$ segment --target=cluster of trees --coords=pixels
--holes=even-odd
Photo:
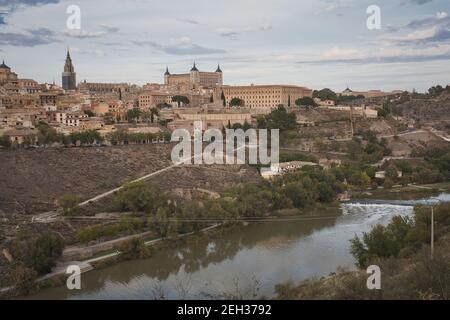
[[[335,92],[328,88],[325,88],[321,90],[314,90],[313,93],[313,98],[318,98],[322,100],[323,101],[327,100],[331,100],[337,102],[338,98],[337,94]]]
[[[343,192],[345,176],[337,177],[335,172],[326,171],[316,167],[290,174],[283,175],[273,183],[268,182],[248,183],[241,184],[224,192],[223,196],[219,198],[202,198],[179,204],[164,192],[152,185],[141,183],[131,183],[122,188],[115,196],[112,209],[123,212],[134,212],[138,216],[131,217],[112,224],[85,228],[79,231],[76,236],[77,240],[84,243],[96,240],[134,233],[140,230],[151,230],[163,237],[197,231],[210,225],[212,221],[216,220],[220,221],[225,219],[236,220],[242,217],[258,217],[269,215],[275,210],[291,208],[303,208],[314,205],[318,202],[328,203],[334,201],[338,192]]]
[[[314,89],[312,98],[318,98],[323,101],[327,100],[331,100],[335,102],[337,104],[343,104],[351,102],[355,100],[362,99],[366,98],[362,95],[345,95],[337,94],[332,90],[328,88],[324,88],[324,89],[319,90],[315,90]]]
[[[433,97],[441,94],[444,92],[450,93],[450,86],[448,85],[444,88],[443,86],[439,85],[435,86],[434,86],[428,89],[428,94]]]
[[[328,203],[333,201],[338,193],[343,190],[343,184],[331,173],[318,168],[311,167],[294,173],[286,174],[278,178],[272,183],[265,182],[261,183],[249,183],[238,186],[227,191],[224,195],[230,198],[235,199],[234,210],[237,210],[238,216],[259,216],[264,215],[276,210],[291,208],[303,208],[314,205],[318,202]]]
[[[296,105],[300,107],[313,107],[317,106],[317,104],[314,100],[313,98],[309,97],[304,97],[297,99],[295,102]]]
[[[415,208],[415,216],[411,219],[397,216],[386,226],[377,225],[361,238],[355,237],[351,244],[351,250],[357,261],[360,270],[350,272],[342,270],[331,278],[323,279],[310,279],[296,286],[292,282],[276,285],[277,299],[335,299],[340,300],[359,299],[381,299],[448,300],[450,296],[450,249],[448,240],[450,223],[450,204],[446,203],[435,206],[435,248],[433,260],[430,256],[430,208],[421,206]],[[366,267],[373,264],[378,265],[382,271],[382,290],[367,290],[367,276]]]
[[[180,106],[181,105],[188,105],[190,102],[188,98],[188,97],[180,95],[174,95],[172,98],[172,102],[176,102],[178,106],[179,108]]]
[[[59,133],[45,122],[41,121],[35,126],[38,130],[37,135],[31,135],[25,138],[23,144],[24,146],[45,145],[59,144],[67,146],[74,145],[90,145],[100,143],[104,140],[96,130],[88,130],[81,132],[74,132],[67,135]],[[6,137],[0,137],[0,145],[9,147],[12,145]]]
[[[246,119],[243,124],[238,123],[234,123],[232,126],[230,121],[229,121],[226,127],[226,129],[232,129],[234,130],[241,129],[245,131],[251,128],[252,127],[251,124],[248,123]]]
[[[281,151],[279,155],[279,161],[280,163],[294,161],[299,161],[312,162],[317,163],[318,159],[314,156],[309,154],[285,152]]]
[[[81,229],[77,232],[75,236],[76,240],[80,242],[85,244],[99,239],[108,239],[113,238],[119,235],[133,234],[140,231],[144,229],[146,223],[141,219],[137,217],[123,217],[119,222],[103,225],[97,225],[91,226]]]
[[[339,95],[337,103],[339,104],[343,104],[351,102],[357,100],[365,99],[366,98],[362,95]]]
[[[295,113],[291,112],[287,112],[286,108],[283,105],[279,105],[277,109],[275,109],[269,114],[265,116],[259,117],[257,120],[257,127],[260,129],[278,129],[282,131],[296,128],[296,117]]]
[[[133,144],[150,143],[154,140],[158,140],[163,139],[166,141],[170,141],[171,138],[169,133],[164,132],[162,133],[130,133],[124,130],[118,130],[108,134],[105,138],[109,141],[114,145],[123,144]]]
[[[347,143],[347,151],[351,159],[361,161],[365,163],[372,163],[381,160],[385,156],[389,156],[392,151],[388,147],[388,141],[384,138],[378,139],[373,131],[369,130],[365,130],[358,133],[362,138],[354,137],[353,140]]]
[[[423,165],[415,167],[412,176],[414,181],[420,183],[433,183],[442,181],[450,179],[450,147],[446,146],[437,147],[429,146],[431,147],[424,146],[413,149],[412,156],[417,157],[423,157],[426,163]]]
[[[150,108],[149,110],[145,110],[143,111],[138,108],[134,108],[129,110],[128,109],[126,117],[128,121],[128,122],[132,123],[133,122],[137,122],[140,120],[147,122],[149,122],[154,123],[155,119],[155,116],[159,116],[159,112],[157,108]]]
[[[28,232],[19,232],[18,236],[12,241],[9,248],[14,260],[11,265],[12,271],[8,280],[10,284],[14,285],[18,294],[26,294],[35,286],[35,282],[38,276],[51,272],[52,268],[56,266],[57,259],[61,256],[64,246],[64,240],[58,235],[49,233],[38,236],[32,235]]]
[[[94,130],[85,130],[87,131],[80,132],[76,132],[72,133],[65,137],[64,145],[73,145],[78,144],[85,145],[89,145],[101,143],[104,139],[103,138],[98,131]]]
[[[413,218],[395,216],[387,226],[377,225],[368,233],[364,233],[361,239],[357,236],[351,240],[351,252],[357,260],[357,265],[361,268],[365,268],[378,260],[383,259],[401,257],[406,257],[418,251],[424,244],[428,244],[430,240],[431,221],[430,208],[425,206],[417,206],[414,211],[415,213]],[[438,241],[440,236],[444,235],[447,231],[450,224],[450,204],[444,203],[435,207],[435,241]]]

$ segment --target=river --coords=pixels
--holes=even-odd
[[[202,240],[197,243],[183,245],[179,248],[160,251],[148,259],[122,262],[109,267],[82,274],[82,289],[70,291],[66,287],[47,288],[28,298],[35,299],[153,299],[161,296],[170,299],[203,299],[241,295],[244,299],[258,296],[273,297],[275,285],[291,280],[297,282],[314,277],[326,276],[340,268],[354,269],[355,260],[349,252],[350,244],[349,240],[371,229],[376,224],[387,224],[394,215],[413,216],[413,205],[419,203],[428,204],[440,201],[450,201],[450,194],[442,194],[438,196],[421,200],[369,200],[342,204],[339,208],[329,209],[316,213],[314,217],[304,217],[266,222],[253,222],[243,229],[233,231],[214,240]]]

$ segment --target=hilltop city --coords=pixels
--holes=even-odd
[[[154,133],[181,128],[192,130],[193,121],[203,121],[203,129],[214,128],[222,129],[228,125],[250,123],[255,122],[258,116],[268,114],[280,105],[290,108],[301,106],[317,105],[324,108],[349,112],[349,106],[336,106],[336,101],[332,99],[320,99],[308,100],[314,94],[311,89],[295,85],[256,85],[234,86],[224,84],[224,74],[219,64],[214,72],[200,71],[195,62],[188,73],[171,73],[168,66],[162,78],[163,83],[151,83],[141,86],[125,83],[96,83],[84,81],[77,83],[76,69],[68,50],[62,76],[62,87],[52,83],[41,84],[31,79],[20,78],[4,61],[0,66],[0,133],[9,139],[12,144],[38,144],[36,126],[41,121],[45,121],[59,133],[66,135],[87,130],[97,130],[103,137],[120,128],[136,133],[141,132]],[[403,91],[384,92],[377,90],[362,92],[354,92],[348,88],[339,95],[350,101],[358,97],[371,98],[401,94]],[[353,108],[354,112],[369,118],[377,118],[377,105],[360,106]],[[298,114],[298,121],[306,121]]]
[[[259,298],[258,284],[263,283],[265,290],[261,295],[286,299],[308,298],[377,299],[382,295],[366,287],[367,267],[375,263],[385,269],[383,298],[444,299],[440,279],[449,278],[449,203],[436,205],[436,225],[430,222],[428,207],[413,207],[427,199],[446,199],[450,185],[450,85],[432,83],[426,92],[394,90],[387,92],[375,89],[358,91],[347,88],[340,92],[325,88],[310,88],[294,84],[263,84],[227,85],[227,70],[224,64],[205,66],[198,60],[182,71],[161,64],[161,83],[133,84],[80,81],[75,57],[68,49],[61,75],[61,85],[22,78],[6,60],[0,66],[0,213],[0,298],[36,294],[35,298],[118,298],[128,297],[164,299],[169,291],[169,298]],[[203,165],[187,163],[175,165],[171,158],[175,143],[170,140],[175,129],[186,129],[192,134],[201,122],[201,129],[279,129],[279,163],[268,165],[249,163]],[[82,273],[126,260],[138,260],[144,260],[103,270],[84,279],[82,290],[65,287],[68,268],[74,267]],[[192,275],[198,278],[193,293],[181,287]],[[232,292],[211,291],[211,282],[219,282]],[[303,285],[282,284],[291,278],[310,281]],[[270,275],[259,280],[251,276],[255,270]],[[336,274],[342,265],[355,271]],[[239,282],[229,281],[241,273],[247,273]],[[315,282],[306,279],[316,275],[324,277]],[[175,285],[167,279],[184,277]],[[361,239],[353,235],[369,233]]]

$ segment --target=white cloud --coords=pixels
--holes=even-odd
[[[437,19],[443,19],[447,17],[448,17],[448,16],[447,12],[443,11],[442,12],[438,12],[436,15]]]
[[[87,38],[98,38],[103,36],[107,34],[107,32],[103,31],[99,31],[91,32],[79,29],[69,30],[67,29],[63,31],[65,36],[82,39]]]

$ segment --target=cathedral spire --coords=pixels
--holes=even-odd
[[[170,73],[168,67],[169,66],[166,66],[166,70],[165,75],[170,75]]]
[[[193,66],[191,70],[191,72],[194,71],[199,71],[196,66],[196,63],[194,59],[194,63]]]
[[[67,52],[66,59],[62,76],[63,89],[68,90],[75,90],[76,88],[76,75],[72,61],[70,55],[69,49],[68,47]]]

